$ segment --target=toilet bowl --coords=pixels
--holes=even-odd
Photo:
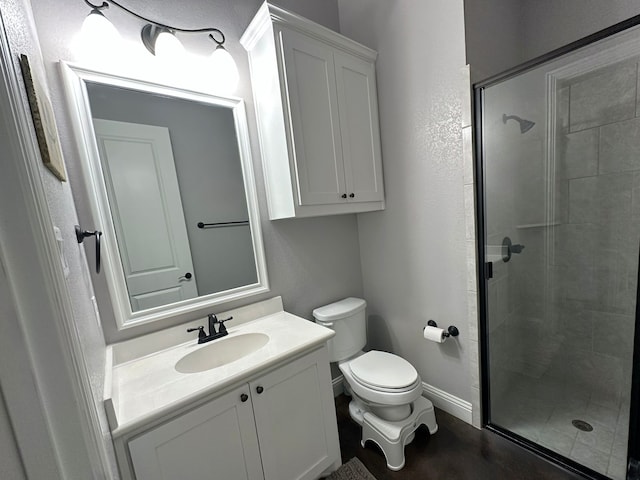
[[[390,353],[373,350],[344,361],[338,364],[348,386],[349,393],[353,395],[371,411],[384,420],[398,421],[408,417],[411,413],[411,403],[421,396],[422,390],[422,384],[419,376],[413,366],[402,358]]]
[[[388,467],[393,470],[400,470],[404,465],[404,446],[412,441],[416,428],[422,424],[426,425],[431,433],[438,431],[433,406],[430,401],[422,397],[422,381],[414,367],[404,359],[391,353],[374,350],[363,352],[366,341],[366,319],[365,314],[366,302],[362,299],[350,297],[340,301],[315,309],[313,315],[317,323],[335,331],[335,335],[328,343],[330,361],[337,363],[344,377],[345,392],[353,397],[348,408],[352,419],[363,427],[362,446],[370,439],[379,445],[386,457]]]

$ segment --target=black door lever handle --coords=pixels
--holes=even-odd
[[[101,251],[100,240],[103,232],[97,230],[93,231],[82,230],[79,225],[75,225],[76,238],[79,244],[83,243],[84,239],[91,236],[95,236],[95,247],[96,269],[96,273],[99,274],[101,270]]]

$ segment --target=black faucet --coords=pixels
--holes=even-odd
[[[187,331],[188,332],[198,331],[198,344],[206,343],[215,339],[223,337],[229,334],[224,324],[224,322],[231,320],[234,317],[230,317],[222,320],[218,320],[216,314],[208,314],[209,332],[207,336],[202,325],[194,328],[188,328]],[[217,333],[215,327],[216,323],[220,325]]]

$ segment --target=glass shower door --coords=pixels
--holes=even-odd
[[[495,428],[520,439],[573,468],[616,479],[626,478],[640,236],[640,136],[639,69],[640,35],[634,28],[504,79],[479,87],[481,164],[480,174],[484,223],[481,227],[486,278],[483,286],[485,365],[484,388],[488,390],[485,420]]]

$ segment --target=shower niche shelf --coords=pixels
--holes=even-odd
[[[516,229],[520,230],[523,229],[544,228],[556,226],[561,225],[561,222],[556,222],[548,223],[544,222],[542,223],[536,223],[528,224],[516,225]]]

